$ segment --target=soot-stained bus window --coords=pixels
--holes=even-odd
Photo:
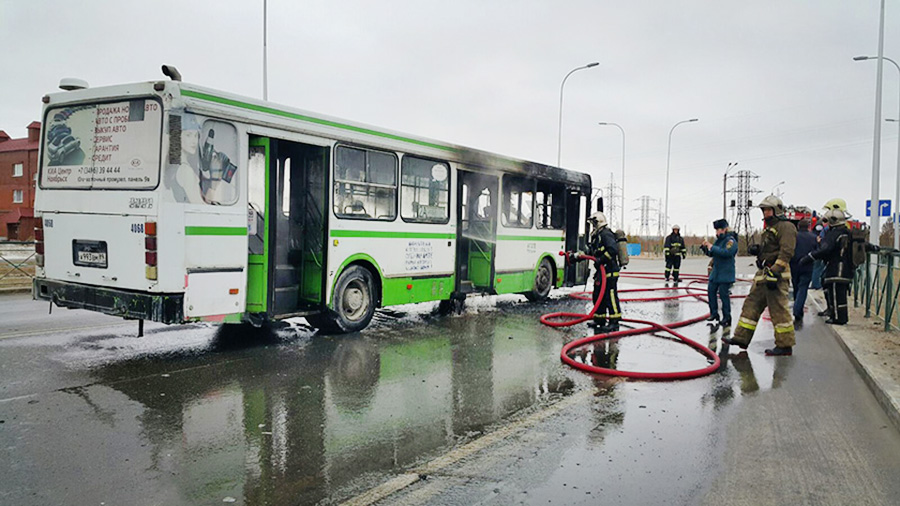
[[[501,202],[501,221],[503,226],[517,228],[533,228],[534,180],[508,175],[503,175],[503,194]]]
[[[398,162],[395,154],[354,147],[338,146],[336,152],[334,175],[334,214],[341,218],[393,221],[396,216],[397,184],[397,172]]]
[[[537,184],[537,228],[546,229],[565,229],[565,186],[549,182],[539,181]]]
[[[449,164],[410,156],[404,156],[401,163],[401,217],[404,221],[432,223],[447,223],[449,219],[449,191],[450,175]]]

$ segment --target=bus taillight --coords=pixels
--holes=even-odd
[[[147,279],[154,280],[158,280],[157,263],[157,251],[156,222],[147,222],[144,224],[145,238],[145,275]]]
[[[42,218],[39,218],[35,225],[34,230],[36,265],[40,267],[44,267],[44,237],[43,222]]]

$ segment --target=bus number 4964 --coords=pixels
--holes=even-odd
[[[131,226],[131,231],[134,233],[144,234],[144,224],[142,223],[133,223]]]

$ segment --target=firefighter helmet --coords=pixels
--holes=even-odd
[[[590,215],[589,220],[592,221],[597,228],[602,228],[608,225],[607,219],[604,213],[600,211],[598,211]]]
[[[847,219],[846,214],[842,211],[838,209],[833,209],[825,213],[830,226],[837,226],[846,224]]]
[[[767,208],[773,208],[775,215],[783,215],[785,211],[783,203],[781,199],[774,195],[769,195],[760,202],[758,206],[760,209]]]
[[[836,209],[844,212],[848,211],[847,210],[846,200],[839,198],[833,198],[828,201],[824,204],[823,209],[828,210],[832,210]]]
[[[680,228],[679,225],[676,224],[672,226],[673,231],[674,230],[679,230],[680,232]]]

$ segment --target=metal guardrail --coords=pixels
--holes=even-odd
[[[35,268],[35,254],[34,243],[30,241],[0,241],[0,290],[7,289],[19,289],[30,288]]]
[[[852,285],[854,306],[859,308],[862,303],[865,308],[865,314],[867,318],[873,315],[885,322],[884,331],[900,330],[900,311],[897,306],[900,301],[900,251],[889,248],[883,248],[876,252],[871,252],[867,254],[866,262],[857,268]]]

